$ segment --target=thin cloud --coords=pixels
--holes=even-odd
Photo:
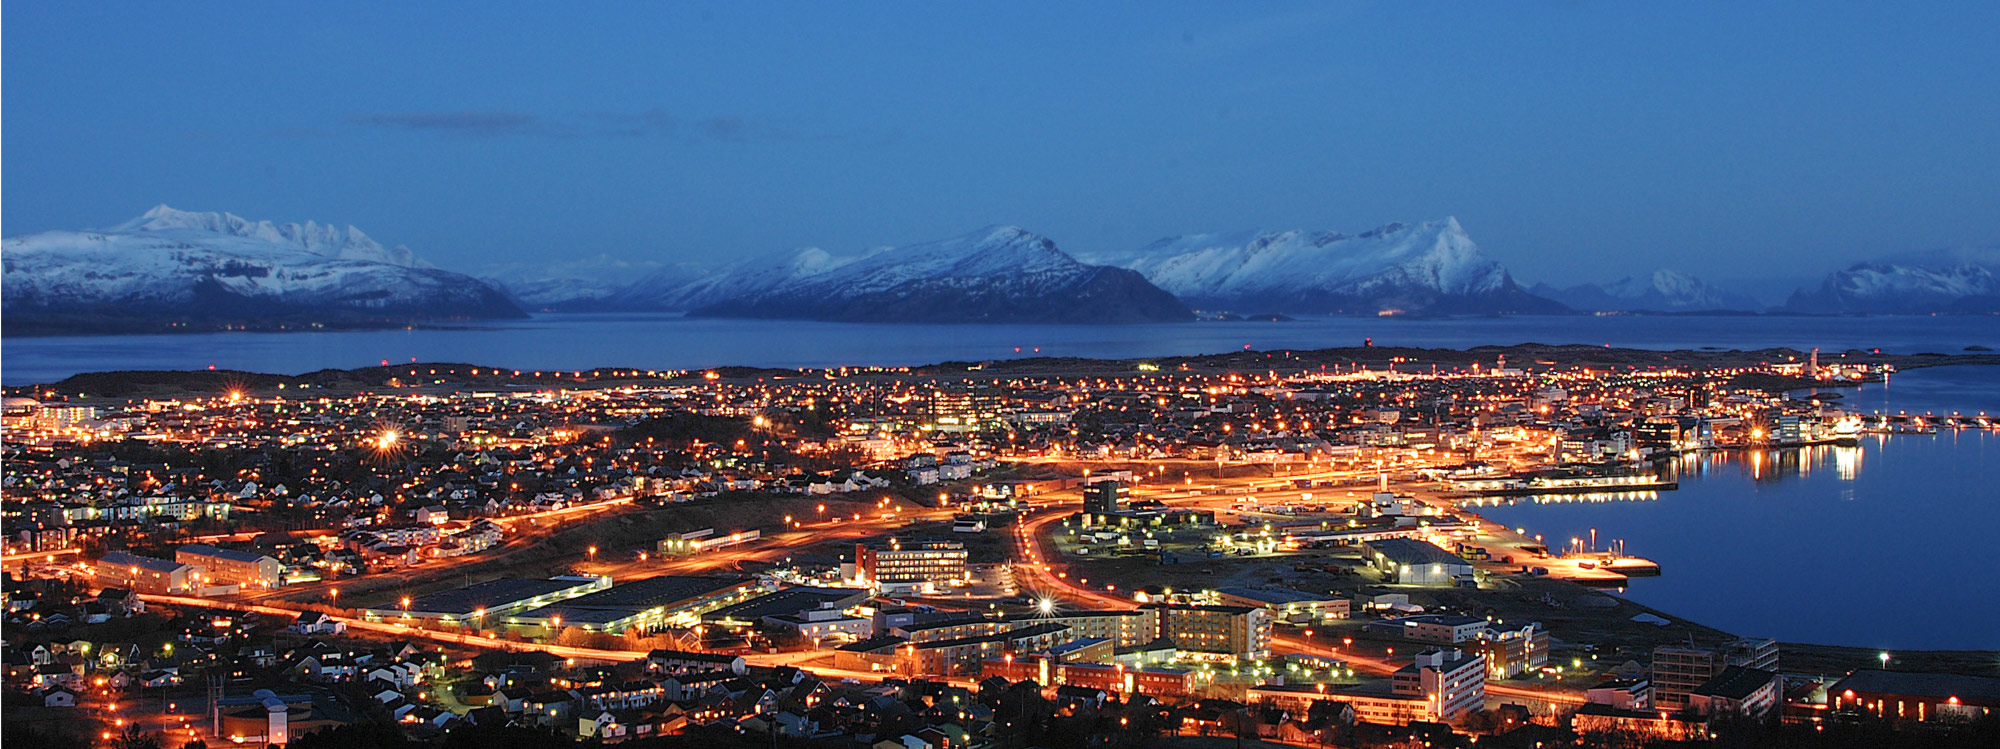
[[[761,128],[757,128],[742,118],[733,116],[716,116],[704,119],[701,124],[702,132],[713,139],[734,142],[741,142],[749,140],[754,136],[760,135]]]
[[[550,134],[547,124],[533,114],[505,111],[457,111],[453,112],[412,112],[365,114],[353,118],[357,124],[389,129],[489,137],[515,135],[539,135]]]
[[[881,131],[869,128],[846,130],[824,127],[816,123],[720,114],[685,120],[661,108],[631,112],[589,112],[573,116],[549,117],[506,110],[378,113],[360,114],[349,119],[357,125],[396,131],[491,138],[506,137],[583,138],[671,138],[692,142],[745,143],[815,142],[844,143],[868,149],[898,142],[904,137],[900,130]]]
[[[665,135],[673,132],[679,126],[679,119],[669,112],[661,109],[652,109],[636,113],[595,112],[583,115],[582,119],[594,127],[589,131],[594,135],[606,137],[643,137]]]

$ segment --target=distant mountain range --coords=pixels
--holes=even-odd
[[[732,289],[733,297],[694,308],[694,316],[783,318],[869,322],[943,322],[1114,323],[1190,321],[1195,315],[1179,300],[1131,270],[1082,263],[1057,248],[1053,241],[1015,226],[994,226],[954,238],[882,250],[852,259],[810,260],[779,266],[790,275],[755,275],[762,287]]]
[[[6,333],[125,332],[232,326],[261,329],[324,326],[385,325],[427,320],[523,317],[524,313],[498,290],[475,278],[434,268],[403,247],[386,248],[351,226],[252,222],[229,214],[180,211],[161,205],[130,221],[100,230],[54,231],[6,239],[0,252]]]
[[[1485,256],[1456,219],[1389,225],[1355,235],[1326,231],[1253,231],[1169,237],[1132,250],[1067,254],[1050,239],[1017,227],[993,226],[954,238],[845,255],[808,248],[718,265],[624,261],[605,255],[544,265],[491,266],[478,278],[438,269],[403,247],[385,247],[354,228],[249,221],[229,214],[186,212],[160,206],[131,221],[101,230],[47,232],[4,240],[4,305],[6,333],[115,332],[230,326],[268,329],[520,317],[524,310],[680,311],[696,316],[875,322],[1116,323],[1186,321],[1200,308],[1207,319],[1237,319],[1242,313],[1462,315],[1567,313],[1573,311],[1698,312],[1763,310],[1754,299],[1669,269],[1605,284],[1521,287],[1501,265]],[[2000,248],[1922,253],[1857,264],[1832,273],[1816,288],[1801,289],[1776,311],[1810,314],[2000,313]]]
[[[991,227],[954,239],[843,257],[808,248],[710,269],[688,266],[665,267],[615,292],[558,300],[535,296],[550,280],[494,277],[526,303],[572,309],[683,310],[702,315],[936,321],[1073,319],[1081,322],[1189,319],[1144,287],[1152,287],[1185,304],[1219,310],[1351,314],[1487,314],[1568,312],[1562,305],[1523,291],[1502,266],[1484,257],[1455,219],[1411,225],[1393,224],[1355,236],[1320,231],[1248,232],[1175,236],[1129,252],[1069,256],[1050,240],[1014,227]],[[1010,301],[1057,293],[1083,294],[1074,303],[1050,310]]]
[[[2000,314],[2000,246],[1922,252],[1855,264],[1829,274],[1818,288],[1797,290],[1783,307],[1788,311],[1818,314]]]
[[[1705,281],[1673,270],[1659,269],[1643,277],[1628,277],[1608,284],[1587,284],[1558,288],[1541,282],[1530,288],[1531,293],[1554,300],[1579,311],[1633,311],[1666,312],[1723,311],[1758,311],[1764,306],[1747,295],[1727,291]]]
[[[1353,236],[1327,231],[1255,231],[1170,237],[1131,251],[1085,254],[1082,260],[1137,270],[1155,284],[1197,307],[1304,313],[1371,314],[1394,313],[1427,314],[1566,313],[1561,305],[1525,292],[1500,265],[1484,256],[1455,218],[1410,225],[1393,223]]]

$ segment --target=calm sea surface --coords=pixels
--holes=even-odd
[[[952,360],[974,361],[1042,355],[1112,358],[1206,354],[1243,349],[1305,349],[1361,345],[1369,337],[1378,345],[1458,348],[1526,343],[1611,345],[1654,349],[1820,347],[1828,351],[1879,347],[1886,351],[1956,353],[1973,344],[2000,350],[2000,317],[1817,318],[1582,316],[1428,320],[1316,317],[1289,322],[1188,323],[1116,326],[896,325],[705,319],[656,314],[554,315],[445,330],[423,330],[10,338],[0,342],[0,382],[13,385],[54,381],[77,373],[112,370],[216,368],[287,374],[417,360],[537,369],[578,369],[623,366],[663,369],[739,365],[785,367],[848,365],[910,365]]]
[[[1996,551],[2000,551],[2000,433],[1982,430],[1943,430],[1934,435],[1867,436],[1857,448],[1825,447],[1691,457],[1680,462],[1681,488],[1643,501],[1521,503],[1479,510],[1488,518],[1544,536],[1557,546],[1596,530],[1600,545],[1623,539],[1627,553],[1660,562],[1663,576],[1633,580],[1626,597],[1736,634],[1792,641],[1896,649],[2000,649],[2000,584],[1995,578]],[[1943,367],[1898,373],[1889,384],[1845,391],[1849,405],[1862,411],[2000,413],[2000,367]]]

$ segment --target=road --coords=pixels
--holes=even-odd
[[[1042,512],[1016,525],[1017,560],[1016,575],[1025,588],[1037,588],[1044,594],[1097,608],[1125,608],[1133,605],[1133,601],[1115,593],[1083,584],[1070,574],[1044,532],[1047,526],[1064,518],[1065,512]],[[1279,636],[1274,638],[1274,643],[1300,653],[1343,660],[1359,671],[1382,675],[1392,674],[1409,661],[1369,657],[1301,637]],[[1545,691],[1518,686],[1488,683],[1488,695],[1571,705],[1583,703],[1582,695],[1569,692]]]

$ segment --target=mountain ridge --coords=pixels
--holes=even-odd
[[[1558,301],[1575,309],[1589,311],[1642,311],[1661,312],[1760,311],[1764,306],[1748,296],[1726,290],[1704,280],[1671,269],[1659,268],[1643,276],[1628,276],[1617,281],[1600,284],[1581,284],[1560,288],[1540,282],[1529,289],[1531,293]]]
[[[8,238],[0,245],[7,328],[13,332],[121,332],[182,328],[272,328],[407,324],[418,320],[516,318],[525,314],[498,291],[477,279],[433,267],[403,247],[386,248],[352,226],[253,222],[230,214],[181,211],[161,205],[130,221],[99,230],[59,230]]]
[[[1518,285],[1502,265],[1484,256],[1455,217],[1412,224],[1394,222],[1354,235],[1322,230],[1249,231],[1185,235],[1165,238],[1134,250],[1086,253],[1082,260],[1132,269],[1192,305],[1297,312],[1345,314],[1487,314],[1568,312],[1561,304],[1532,295]]]
[[[1115,323],[1188,321],[1194,316],[1179,300],[1130,271],[1082,263],[1056,247],[1052,240],[1017,227],[994,225],[957,237],[883,249],[851,258],[796,253],[778,267],[796,271],[751,292],[703,305],[690,311],[691,316],[775,318],[857,322],[1032,323]]]

